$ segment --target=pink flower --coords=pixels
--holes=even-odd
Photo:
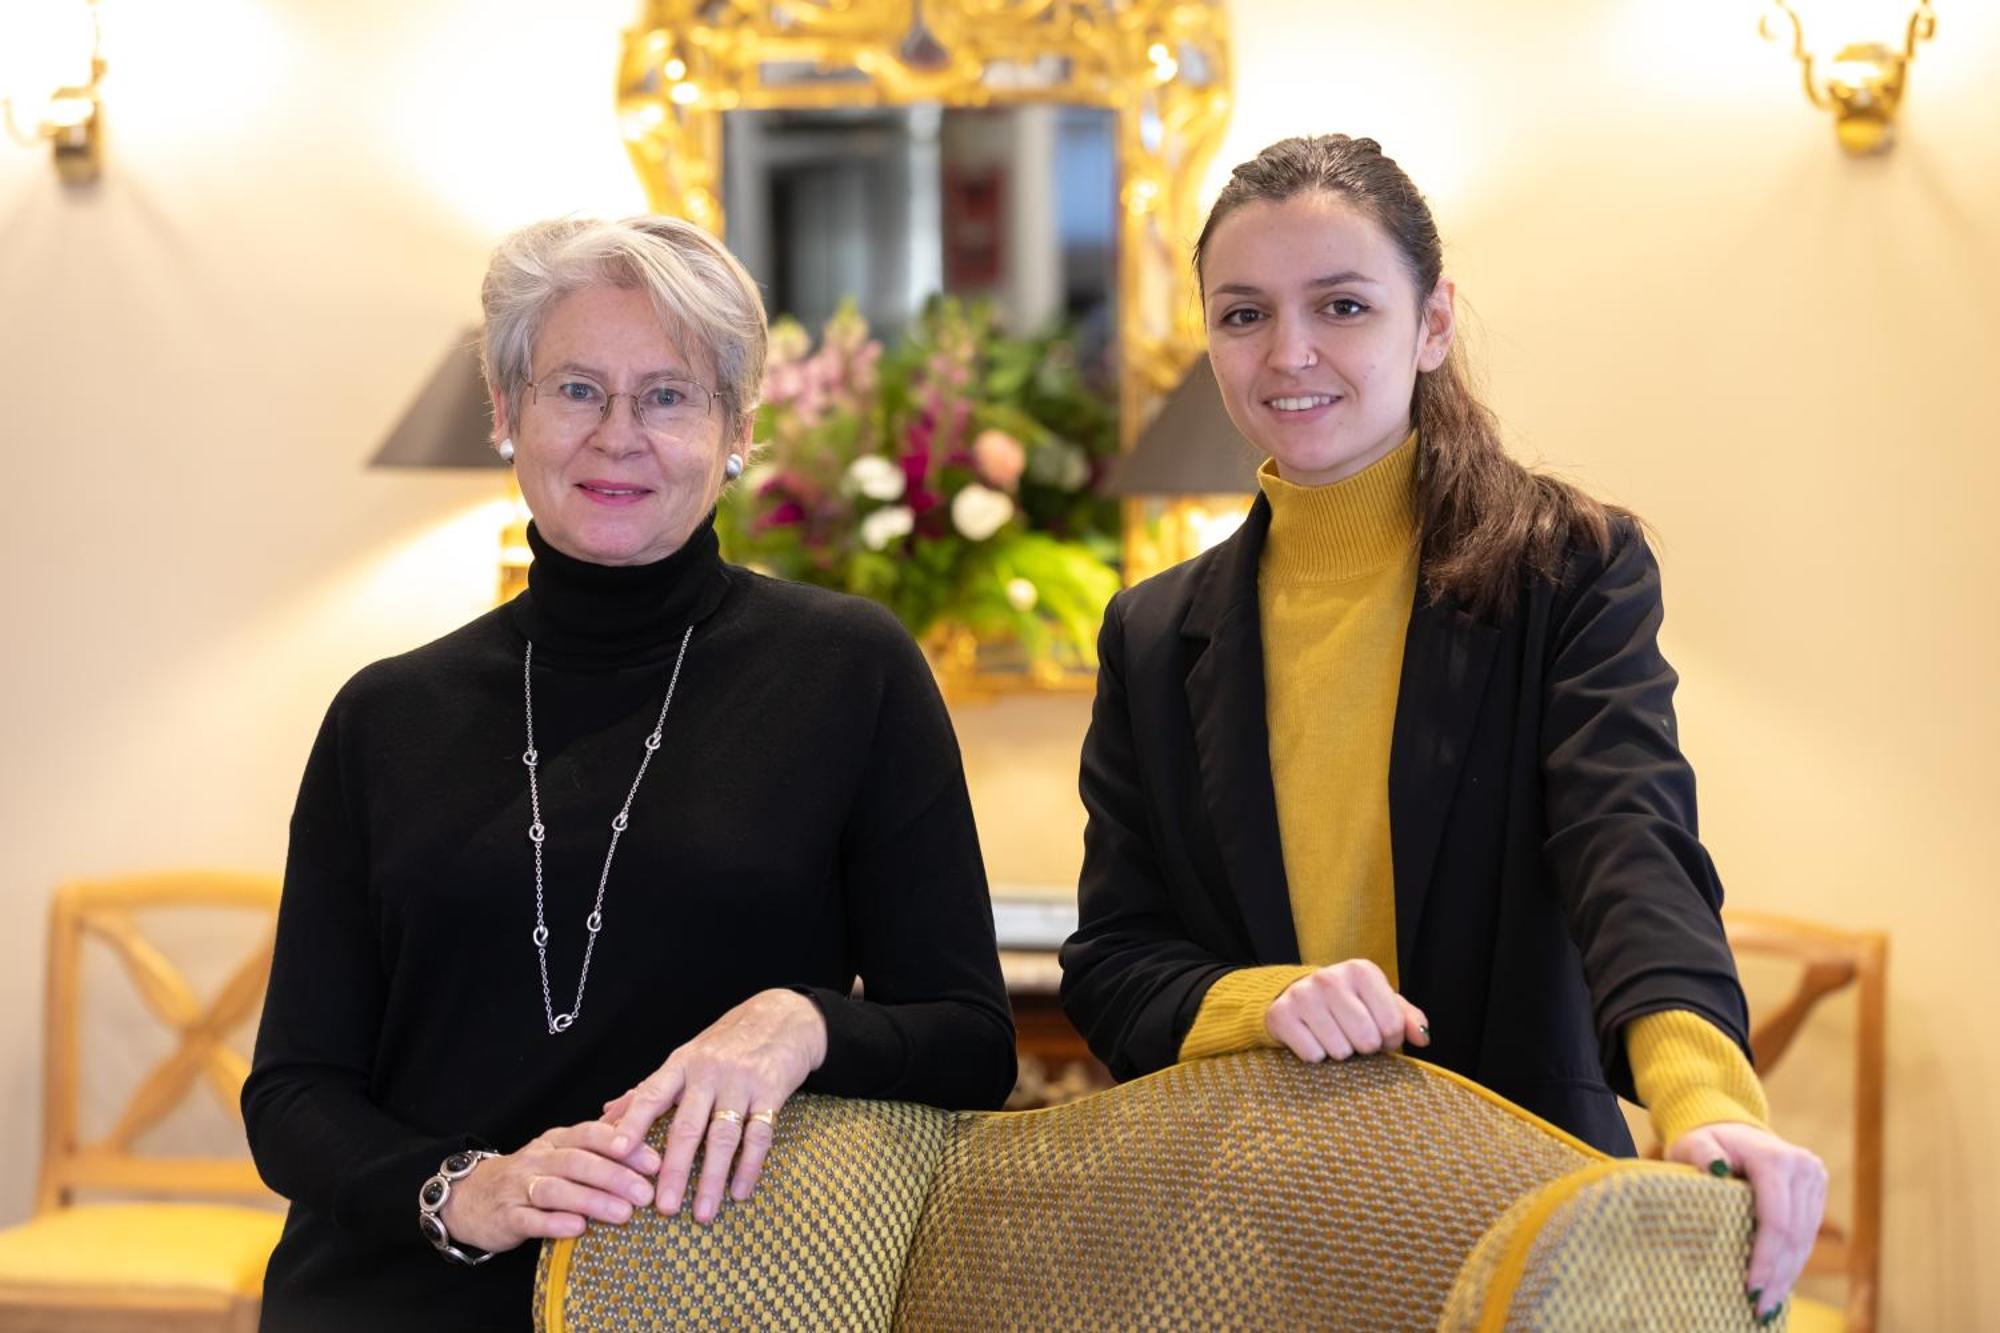
[[[898,460],[904,471],[907,491],[914,493],[920,490],[930,470],[935,423],[927,412],[908,423],[904,433],[905,450]]]
[[[850,381],[853,392],[859,397],[873,392],[876,387],[878,365],[883,349],[880,341],[870,340],[852,358],[850,364]]]
[[[1010,492],[1016,489],[1026,463],[1026,452],[1021,443],[1009,434],[996,429],[989,429],[980,433],[973,442],[972,453],[975,466],[983,479],[991,485]]]
[[[782,317],[773,323],[770,330],[767,355],[770,363],[780,365],[801,360],[811,351],[811,338],[801,324],[788,317]]]
[[[807,517],[805,509],[796,500],[787,500],[776,506],[756,520],[753,528],[760,532],[774,527],[797,526],[803,523]]]
[[[797,363],[771,363],[767,369],[763,394],[764,401],[777,405],[786,404],[798,396],[805,384],[805,374]]]

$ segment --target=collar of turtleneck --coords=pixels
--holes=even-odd
[[[509,605],[516,626],[535,645],[537,660],[603,667],[633,666],[677,651],[683,630],[713,613],[727,591],[728,579],[710,514],[674,553],[645,565],[611,566],[580,560],[553,548],[531,522],[526,536],[533,555],[526,592]]]
[[[1298,486],[1279,477],[1269,459],[1259,469],[1258,482],[1270,504],[1272,517],[1259,572],[1263,579],[1290,584],[1340,582],[1370,574],[1408,555],[1418,534],[1414,503],[1418,435],[1413,431],[1399,446],[1361,471],[1336,483],[1318,486]]]

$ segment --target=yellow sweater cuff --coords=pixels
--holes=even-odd
[[[1181,1061],[1278,1044],[1265,1028],[1264,1017],[1271,1003],[1293,983],[1317,970],[1306,965],[1277,965],[1241,968],[1226,974],[1210,987],[1179,1051]]]
[[[1662,1144],[1670,1144],[1682,1134],[1705,1124],[1724,1121],[1768,1127],[1768,1108],[1762,1087],[1747,1058],[1733,1040],[1714,1025],[1690,1011],[1674,1010],[1651,1013],[1629,1024],[1625,1033],[1627,1052],[1639,1098],[1648,1109]]]

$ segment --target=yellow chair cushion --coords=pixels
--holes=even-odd
[[[1789,1305],[1788,1333],[1843,1333],[1847,1326],[1844,1313],[1841,1309],[1807,1298],[1794,1298]]]
[[[19,1284],[43,1288],[75,1286],[96,1288],[200,1290],[255,1296],[260,1293],[265,1267],[283,1226],[282,1214],[243,1207],[165,1203],[117,1203],[74,1206],[35,1217],[25,1223],[0,1230],[0,1285]]]

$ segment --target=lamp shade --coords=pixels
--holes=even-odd
[[[1184,495],[1255,494],[1257,456],[1227,416],[1207,356],[1198,357],[1140,435],[1134,447],[1115,462],[1102,488],[1107,494],[1124,497]]]
[[[370,460],[369,467],[474,468],[506,466],[490,445],[491,420],[486,389],[479,361],[477,331],[470,330],[454,342],[391,433]]]

